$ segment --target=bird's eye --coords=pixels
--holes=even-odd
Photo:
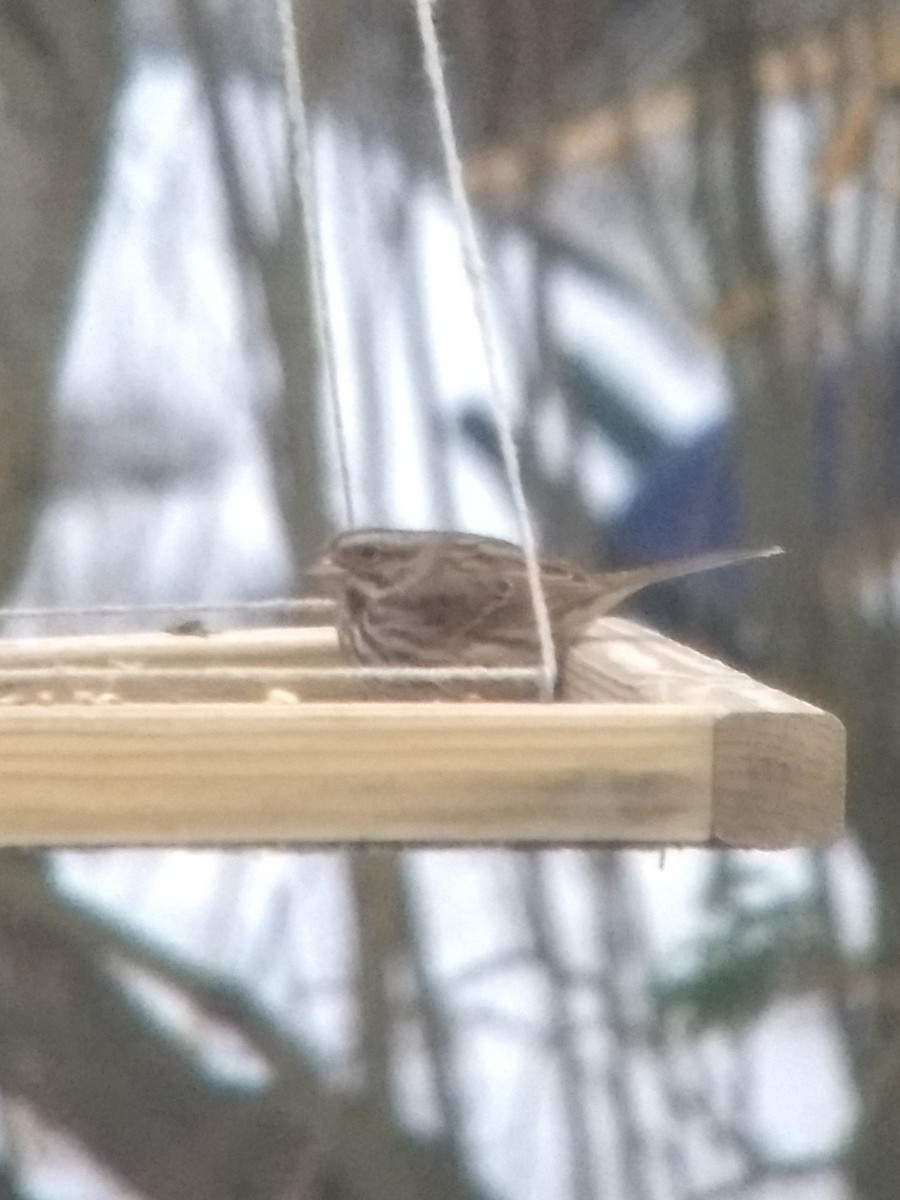
[[[358,548],[358,553],[361,559],[365,561],[371,561],[377,557],[378,553],[377,547],[373,545],[363,545]]]

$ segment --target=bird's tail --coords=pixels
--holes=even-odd
[[[607,575],[609,603],[603,607],[607,611],[628,597],[648,586],[690,575],[724,568],[785,553],[780,546],[772,546],[763,549],[715,552],[682,558],[662,563],[620,570]]]

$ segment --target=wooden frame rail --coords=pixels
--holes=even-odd
[[[844,814],[844,732],[836,718],[629,621],[606,618],[568,658],[563,698],[555,703],[375,701],[345,678],[331,679],[323,669],[339,661],[332,628],[285,628],[182,637],[164,633],[30,639],[0,643],[0,843],[60,845],[321,842],[702,844],[777,847],[825,842],[839,834]],[[272,667],[298,676],[271,682]]]

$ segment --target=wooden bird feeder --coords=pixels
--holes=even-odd
[[[563,698],[555,703],[387,701],[364,698],[360,685],[331,670],[339,660],[334,629],[297,627],[187,636],[164,633],[30,639],[0,642],[0,844],[318,843],[690,844],[772,848],[828,842],[842,831],[844,788],[844,730],[836,718],[631,622],[604,618],[568,659]]]

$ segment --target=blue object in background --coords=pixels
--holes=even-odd
[[[667,448],[642,469],[643,481],[634,498],[619,517],[610,523],[606,538],[606,556],[612,564],[625,564],[658,561],[715,548],[734,547],[742,544],[735,459],[729,425],[719,425],[689,444]]]

